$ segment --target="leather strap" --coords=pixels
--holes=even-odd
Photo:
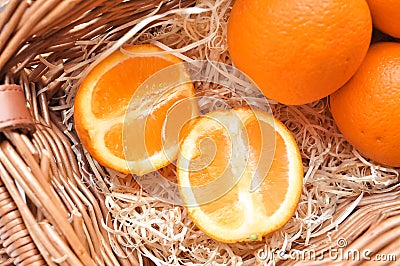
[[[30,130],[35,130],[34,122],[30,113],[26,105],[26,101],[25,96],[23,90],[20,86],[16,85],[0,85],[0,131],[3,131],[11,129],[22,128]]]

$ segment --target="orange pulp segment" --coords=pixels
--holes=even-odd
[[[89,72],[82,82],[76,96],[74,106],[74,114],[76,130],[83,145],[91,155],[102,165],[123,173],[141,175],[148,173],[168,165],[177,156],[177,136],[164,134],[174,134],[173,130],[165,131],[165,128],[180,127],[186,120],[197,114],[198,110],[197,103],[194,98],[194,89],[184,65],[180,59],[168,53],[153,45],[145,44],[124,47],[125,52],[119,50],[113,53],[98,64]],[[185,112],[170,112],[178,102],[182,102]],[[165,137],[175,140],[171,142],[162,141]]]
[[[255,111],[248,108],[238,108],[233,110],[223,111],[216,111],[197,118],[189,126],[188,133],[181,142],[177,165],[178,182],[180,186],[180,192],[189,214],[194,223],[209,236],[222,242],[230,243],[242,241],[259,240],[265,235],[279,229],[293,216],[301,195],[303,171],[301,156],[294,138],[285,126],[269,114],[262,111]]]

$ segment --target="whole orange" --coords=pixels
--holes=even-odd
[[[374,26],[383,32],[396,38],[400,38],[400,0],[367,0],[371,13]]]
[[[372,32],[372,23],[369,9],[366,0],[236,0],[232,8],[227,30],[228,50],[235,65],[253,79],[267,97],[285,104],[305,104],[327,96],[345,84],[355,72],[361,63],[368,49]]]
[[[379,163],[392,166],[400,166],[400,49],[400,43],[386,42],[388,43],[377,43],[371,46],[362,64],[356,73],[347,84],[330,96],[331,111],[339,129],[347,140],[362,154],[374,160]]]

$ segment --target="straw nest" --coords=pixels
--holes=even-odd
[[[241,106],[244,102],[265,109],[265,101],[247,80],[213,62],[233,65],[227,52],[226,27],[232,1],[226,0],[149,1],[85,0],[64,1],[58,0],[14,1],[10,0],[0,15],[0,77],[2,83],[15,83],[23,85],[28,106],[36,123],[36,132],[7,131],[2,134],[0,192],[9,190],[8,203],[16,205],[12,209],[25,223],[24,234],[30,236],[46,263],[117,265],[134,265],[152,262],[158,265],[254,265],[291,264],[295,262],[309,266],[311,262],[326,263],[334,260],[328,251],[336,249],[343,253],[347,250],[372,251],[359,259],[349,258],[348,263],[358,264],[373,258],[378,253],[392,259],[400,256],[399,232],[400,228],[399,169],[383,167],[363,157],[345,141],[332,119],[326,99],[302,106],[287,106],[268,100],[271,112],[291,130],[299,146],[305,168],[303,192],[295,215],[281,230],[269,235],[259,242],[230,244],[220,243],[209,238],[198,229],[188,217],[185,208],[167,199],[175,196],[173,166],[160,170],[163,180],[145,190],[133,176],[126,176],[102,167],[82,148],[74,131],[73,118],[74,96],[84,74],[100,60],[125,44],[152,43],[188,62],[204,60],[216,66],[208,72],[210,82],[197,82],[195,86],[198,94],[220,99],[229,106]],[[18,256],[7,251],[8,237],[6,227],[0,223],[0,263],[15,262]],[[223,87],[211,81],[222,74],[233,82]],[[15,189],[14,178],[21,185],[28,199],[26,205]],[[201,103],[203,111],[222,107],[206,101]],[[293,256],[302,250],[305,257]]]

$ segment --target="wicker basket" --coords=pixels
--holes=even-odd
[[[87,60],[83,44],[90,48],[92,54],[101,53],[107,45],[126,41],[126,34],[145,17],[197,4],[192,0],[163,0],[159,2],[150,0],[14,0],[0,1],[0,84],[16,84],[20,86],[1,86],[0,92],[14,93],[18,106],[8,105],[11,118],[18,122],[1,125],[0,144],[0,265],[153,265],[179,265],[177,261],[191,263],[182,250],[179,259],[171,260],[157,252],[158,245],[137,242],[131,245],[109,228],[115,228],[106,198],[115,184],[104,178],[111,175],[87,155],[81,146],[71,124],[70,103],[78,83],[71,83],[85,68],[82,58]],[[301,260],[287,260],[283,258],[263,259],[261,253],[256,254],[250,247],[248,253],[224,263],[215,258],[202,261],[206,265],[255,265],[275,262],[284,265],[310,265],[336,263],[340,265],[377,264],[375,254],[380,254],[380,265],[400,265],[400,191],[397,187],[399,169],[389,169],[391,183],[373,194],[368,195],[361,192],[357,195],[349,196],[338,205],[330,220],[321,225],[327,230],[320,230],[320,234],[306,241],[301,237],[286,250],[312,251],[316,257],[307,256]],[[341,260],[329,253],[335,249],[366,252],[362,258]],[[315,166],[312,158],[307,158],[308,170]],[[3,109],[7,96],[0,96],[0,103]],[[24,117],[12,117],[18,112],[26,112]],[[146,245],[150,253],[145,253],[140,247]],[[184,214],[183,208],[174,206],[179,212]],[[103,37],[103,42],[90,42]],[[371,166],[367,161],[357,162]]]

